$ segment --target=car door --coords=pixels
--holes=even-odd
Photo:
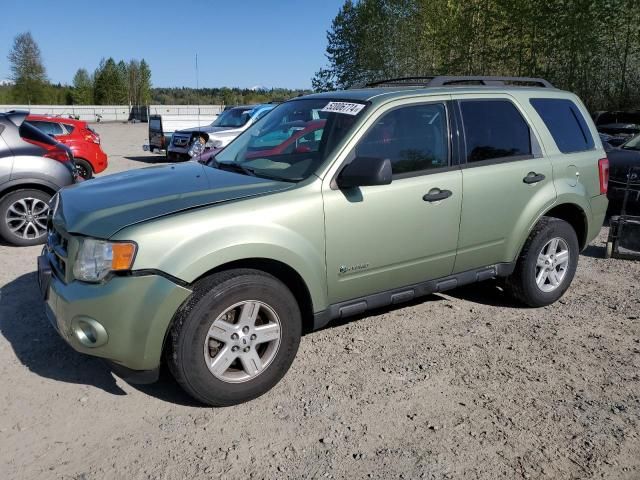
[[[357,157],[390,158],[393,172],[392,182],[388,185],[370,186],[340,190],[334,181],[340,173],[326,177],[323,183],[326,237],[326,259],[329,301],[333,303],[356,298],[449,275],[454,266],[462,197],[461,172],[457,166],[452,165],[447,105],[445,99],[428,103],[389,106],[371,115],[340,167]]]
[[[508,94],[494,94],[471,98],[459,95],[457,102],[456,116],[461,125],[463,158],[462,173],[464,188],[458,248],[454,272],[458,273],[489,265],[515,261],[523,236],[540,212],[555,201],[556,193],[553,181],[553,170],[549,158],[543,156],[537,134],[532,127],[525,111]]]

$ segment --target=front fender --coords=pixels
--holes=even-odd
[[[232,262],[250,259],[265,259],[278,261],[295,270],[304,281],[312,299],[314,311],[320,311],[327,306],[326,272],[324,245],[324,226],[321,196],[314,193],[306,195],[296,192],[277,194],[196,210],[162,218],[129,227],[119,232],[113,239],[132,239],[138,243],[138,252],[133,266],[134,270],[153,269],[162,271],[190,284],[211,270]]]

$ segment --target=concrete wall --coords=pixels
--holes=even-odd
[[[78,117],[82,120],[90,122],[103,121],[101,122],[118,121],[126,121],[129,119],[130,109],[129,105],[106,106],[101,105],[63,106],[61,105],[0,105],[0,112],[12,110],[27,110],[34,114],[44,114],[67,117],[71,116],[75,118]],[[150,114],[154,114],[187,115],[191,116],[198,115],[198,107],[201,115],[215,115],[221,112],[224,107],[223,105],[203,105],[199,107],[191,105],[150,105],[149,110]]]

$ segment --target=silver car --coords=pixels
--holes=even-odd
[[[23,111],[13,111],[0,114],[0,237],[8,243],[23,246],[45,243],[47,231],[47,216],[51,197],[61,188],[75,182],[75,167],[72,154],[68,148],[24,121],[29,112]]]

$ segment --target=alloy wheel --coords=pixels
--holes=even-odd
[[[204,360],[211,374],[220,380],[231,383],[239,383],[251,380],[264,371],[276,356],[281,342],[281,323],[279,317],[271,307],[265,303],[255,300],[247,300],[233,305],[224,311],[211,325],[207,333],[204,344]]]
[[[557,289],[562,283],[567,273],[570,259],[569,247],[564,239],[558,237],[552,239],[544,245],[537,258],[535,273],[537,287],[544,292],[551,292]]]
[[[34,239],[39,238],[45,235],[47,231],[47,218],[49,207],[47,203],[43,200],[31,197],[27,197],[15,201],[14,203],[10,205],[5,216],[5,221],[11,233],[18,237],[25,239]]]

